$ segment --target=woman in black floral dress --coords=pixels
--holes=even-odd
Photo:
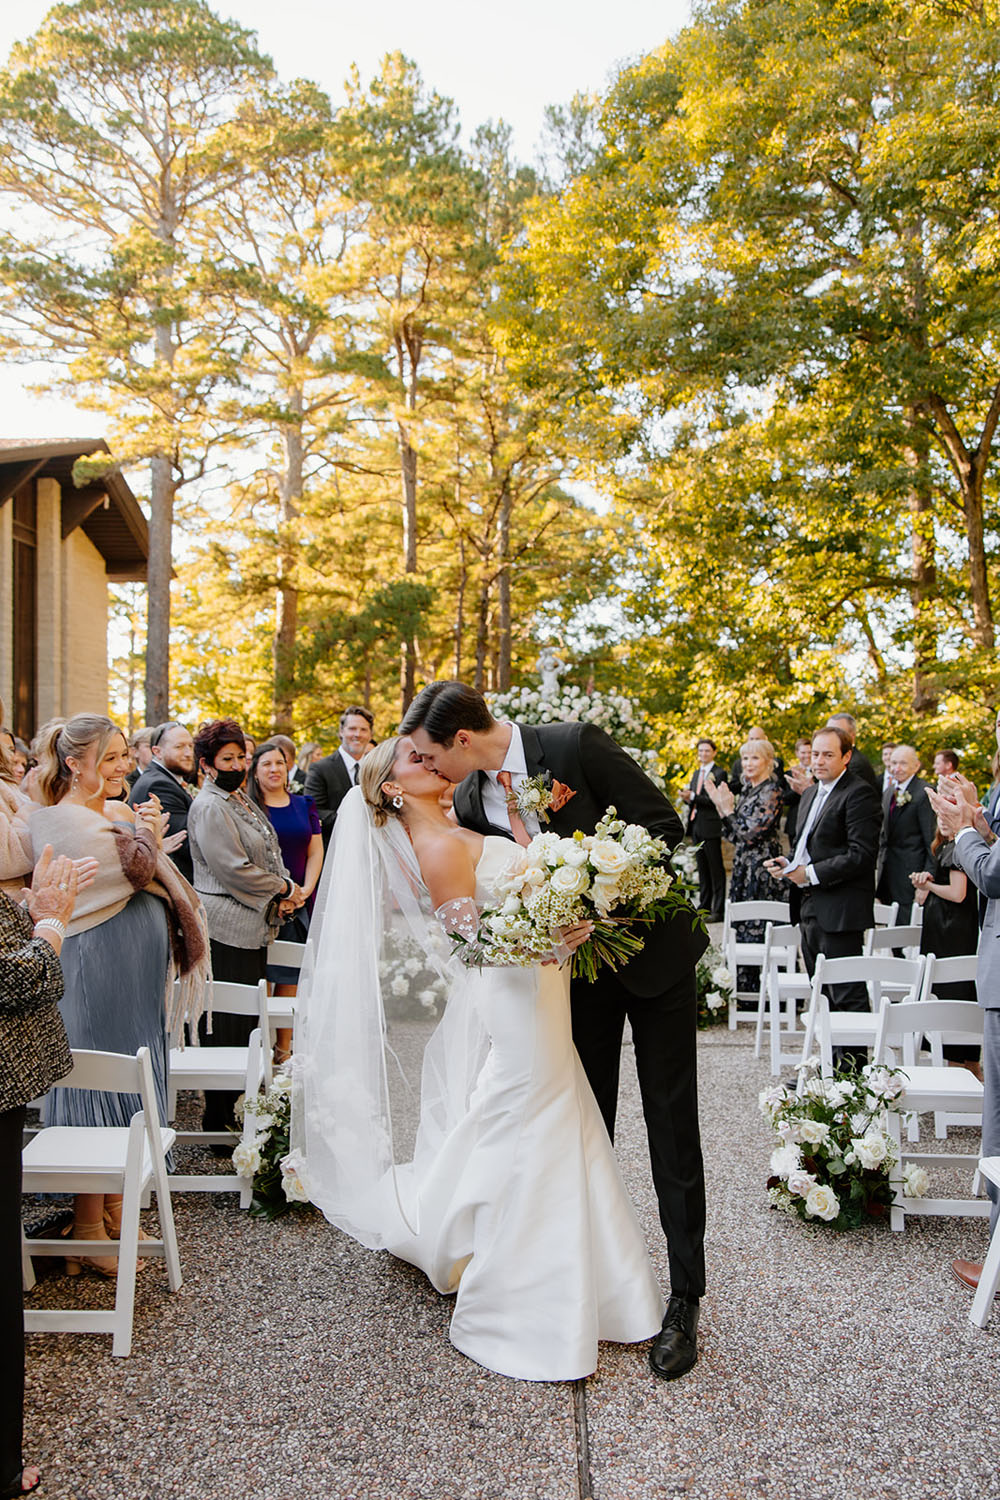
[[[783,809],[783,792],[775,776],[775,751],[766,739],[752,739],[741,746],[742,784],[738,802],[727,784],[716,785],[711,777],[705,786],[722,817],[723,833],[734,845],[732,873],[729,892],[729,901],[771,900],[787,903],[787,889],[769,874],[765,864],[780,855],[779,827]],[[737,942],[763,942],[765,923],[756,921],[736,924],[734,931]],[[755,993],[759,985],[759,968],[739,967],[737,974],[737,992]]]

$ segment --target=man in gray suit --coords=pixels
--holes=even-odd
[[[977,980],[978,1004],[984,1008],[984,1039],[982,1060],[985,1092],[983,1114],[982,1155],[1000,1156],[1000,946],[1000,843],[986,820],[981,806],[962,795],[962,788],[946,783],[942,793],[927,791],[945,838],[955,839],[955,861],[988,900],[978,951]],[[958,1279],[974,1290],[978,1285],[982,1264],[957,1258],[951,1266]],[[993,1201],[990,1224],[992,1234],[1000,1213],[996,1187],[988,1183],[989,1196]]]

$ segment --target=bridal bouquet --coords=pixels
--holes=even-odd
[[[893,1200],[892,1171],[897,1159],[895,1144],[883,1127],[887,1112],[899,1112],[905,1077],[896,1069],[867,1063],[859,1071],[849,1063],[836,1069],[832,1078],[821,1077],[816,1062],[805,1065],[800,1094],[778,1085],[759,1094],[760,1110],[773,1127],[779,1140],[770,1157],[769,1196],[775,1205],[808,1222],[827,1223],[838,1229],[855,1228],[867,1219],[884,1216]],[[904,1174],[903,1192],[908,1196],[923,1196],[929,1186],[926,1171],[911,1164]]]
[[[642,949],[644,938],[634,929],[653,922],[680,908],[697,920],[681,894],[673,889],[674,878],[664,863],[671,851],[642,826],[620,821],[611,806],[591,836],[578,831],[566,839],[551,832],[539,833],[525,849],[513,849],[511,862],[494,885],[495,904],[483,910],[475,938],[451,935],[456,947],[473,948],[462,956],[477,964],[527,967],[552,954],[554,930],[586,921],[594,922],[594,935],[573,954],[573,973],[593,980],[602,964],[616,969]]]

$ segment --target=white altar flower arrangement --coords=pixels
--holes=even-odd
[[[478,931],[472,938],[454,932],[451,939],[464,962],[474,965],[528,966],[552,954],[554,930],[585,921],[594,922],[594,935],[573,954],[573,973],[592,981],[603,964],[616,969],[641,950],[644,939],[638,929],[681,909],[693,923],[699,919],[674,886],[674,878],[664,862],[670,854],[666,844],[639,825],[623,823],[610,806],[591,836],[579,831],[564,839],[554,832],[540,833],[525,848],[512,851],[511,859],[492,890],[494,903],[481,912]]]
[[[379,962],[379,973],[385,1012],[389,1020],[400,1017],[437,1016],[447,996],[447,985],[440,972],[429,963],[426,949],[420,945],[405,926],[397,923],[389,927]],[[438,923],[428,924],[427,942],[437,950],[442,960],[448,958],[448,946]]]
[[[808,1222],[845,1230],[887,1215],[893,1199],[891,1173],[897,1162],[895,1143],[884,1128],[887,1114],[903,1112],[899,1102],[906,1079],[899,1069],[866,1064],[859,1070],[851,1063],[835,1069],[833,1078],[822,1078],[816,1059],[800,1068],[800,1093],[779,1084],[760,1093],[759,1108],[774,1130],[778,1141],[771,1155],[767,1190],[774,1205]],[[924,1196],[929,1186],[926,1172],[919,1168],[904,1171],[904,1192],[909,1196]]]
[[[657,752],[639,747],[645,732],[642,711],[625,695],[583,691],[579,686],[566,684],[547,696],[536,687],[513,688],[504,693],[485,694],[491,711],[496,718],[534,725],[565,722],[585,722],[594,724],[610,735],[641,767],[662,790],[666,784],[659,773]]]
[[[289,1211],[293,1206],[310,1203],[303,1162],[298,1153],[290,1151],[290,1125],[292,1078],[287,1068],[274,1073],[270,1090],[252,1098],[244,1098],[237,1113],[253,1115],[255,1134],[252,1140],[242,1139],[233,1151],[233,1167],[238,1176],[252,1178],[253,1196],[250,1211],[255,1216],[274,1219]]]
[[[700,891],[700,882],[697,866],[697,851],[702,845],[684,842],[672,852],[671,860],[678,886],[682,888],[690,901],[697,905]],[[682,809],[685,816],[687,809]]]
[[[697,997],[697,1023],[700,1030],[727,1021],[729,1003],[733,987],[733,979],[726,965],[721,951],[713,945],[700,958],[696,967]],[[671,860],[676,865],[676,853]]]

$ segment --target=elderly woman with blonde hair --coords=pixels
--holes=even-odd
[[[710,776],[705,786],[722,819],[723,836],[732,842],[734,851],[729,900],[733,902],[756,900],[787,901],[787,889],[768,872],[767,862],[781,855],[779,831],[783,805],[783,792],[776,776],[776,752],[768,739],[748,739],[741,749],[742,782],[738,801],[727,783],[716,784]],[[764,923],[736,923],[737,942],[763,941]],[[756,990],[758,981],[757,970],[739,969],[736,988],[743,992]]]

